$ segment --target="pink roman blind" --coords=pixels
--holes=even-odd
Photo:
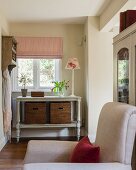
[[[17,57],[20,58],[39,58],[56,59],[61,59],[63,55],[63,39],[60,37],[16,37],[17,45]]]

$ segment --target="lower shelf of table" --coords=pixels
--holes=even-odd
[[[77,123],[62,124],[24,124],[20,123],[20,128],[54,128],[59,127],[57,128],[61,127],[59,128],[64,128],[67,127],[65,128],[70,127],[77,127]]]

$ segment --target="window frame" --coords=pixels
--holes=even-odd
[[[29,86],[27,86],[25,87],[29,90],[27,91],[34,91],[41,90],[45,92],[51,92],[51,88],[54,86],[50,86],[40,87],[40,83],[37,82],[40,82],[40,71],[39,64],[37,64],[39,59],[34,59],[33,62],[34,60],[33,65],[33,75],[34,79],[33,82],[34,86],[33,87]],[[11,75],[12,91],[13,92],[19,92],[21,89],[22,88],[18,86],[17,82],[18,68],[17,70],[18,66],[18,61],[16,61],[17,64],[15,68],[12,70]],[[61,59],[54,59],[55,61],[55,81],[60,81],[61,79],[61,69],[62,63]]]

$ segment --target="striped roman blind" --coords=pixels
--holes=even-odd
[[[63,55],[63,41],[62,37],[15,37],[15,38],[17,42],[17,57],[20,58],[31,58],[35,59],[39,58],[56,59],[61,59]]]

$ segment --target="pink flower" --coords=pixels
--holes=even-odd
[[[76,66],[77,65],[71,62],[67,64],[70,66],[68,67],[72,67],[73,70]]]

